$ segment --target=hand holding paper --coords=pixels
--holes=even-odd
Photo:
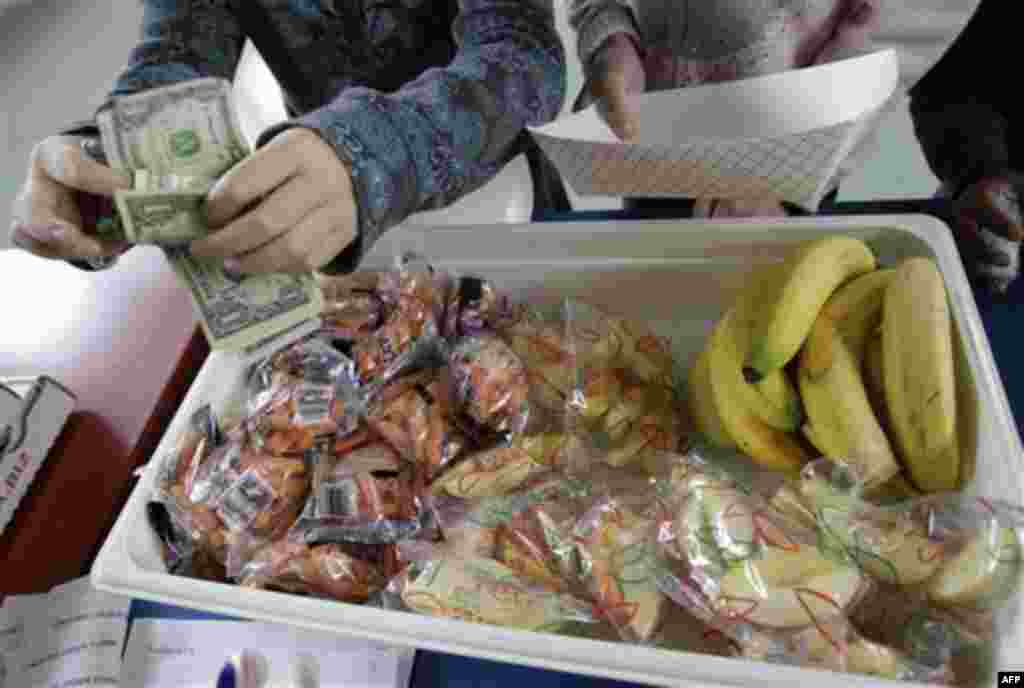
[[[897,88],[899,73],[896,52],[888,50],[834,63],[738,81],[631,96],[630,101],[638,117],[637,139],[624,144],[601,118],[595,106],[542,127],[530,131],[577,194],[743,199],[775,197],[815,211],[841,163],[863,134],[875,113],[883,107]]]

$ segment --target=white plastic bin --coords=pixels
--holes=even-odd
[[[679,359],[688,362],[753,264],[777,259],[796,241],[840,232],[867,240],[885,265],[912,254],[934,256],[946,280],[960,345],[958,372],[965,381],[964,420],[972,431],[966,435],[978,459],[976,476],[968,490],[987,496],[1024,503],[1024,453],[976,306],[948,228],[925,216],[862,216],[720,223],[701,221],[582,222],[476,227],[408,227],[388,233],[376,246],[367,266],[388,268],[397,253],[417,250],[440,268],[481,275],[528,298],[573,295],[610,310],[642,319],[673,341]],[[863,686],[887,683],[872,678],[513,630],[193,580],[165,574],[156,539],[143,517],[155,473],[151,462],[99,554],[92,571],[92,582],[102,590],[190,607],[449,652],[662,685]],[[216,410],[238,394],[243,362],[229,355],[215,353],[207,360],[157,450],[158,457],[171,449],[192,412],[203,403],[213,403]],[[1019,668],[1024,652],[1024,624],[1017,608],[1013,622],[1002,629],[996,669]]]

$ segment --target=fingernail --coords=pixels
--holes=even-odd
[[[42,242],[49,242],[60,239],[66,231],[64,227],[60,225],[55,224],[51,225],[21,225],[20,230],[35,240]]]
[[[239,280],[244,276],[241,270],[239,259],[229,258],[224,260],[223,265],[223,269],[226,276],[234,280]]]
[[[236,688],[237,684],[237,674],[233,661],[228,661],[223,667],[217,679],[217,688]]]

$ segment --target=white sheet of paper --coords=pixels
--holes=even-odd
[[[293,688],[293,666],[297,661],[316,660],[321,688],[405,688],[408,684],[414,651],[377,643],[271,624],[232,621],[147,619],[134,622],[126,649],[121,688],[176,688],[205,687],[213,685],[225,662],[233,655],[249,649],[261,653],[268,663],[268,688]]]
[[[22,685],[26,688],[71,686],[76,685],[119,686],[121,670],[121,653],[127,625],[127,617],[130,600],[92,589],[88,578],[81,578],[53,589],[48,595],[36,596],[34,614],[25,618]]]
[[[641,130],[635,143],[621,143],[592,107],[530,131],[570,185],[579,194],[737,198],[774,197],[815,209],[839,165],[860,138],[869,119],[882,108],[898,87],[899,69],[896,51],[887,50],[819,66],[723,83],[637,95],[633,99]]]

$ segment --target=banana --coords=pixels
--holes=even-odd
[[[860,276],[839,289],[822,309],[805,342],[798,359],[798,383],[807,416],[804,433],[827,458],[854,466],[867,491],[873,490],[897,474],[900,469],[889,442],[872,409],[861,374],[860,359],[870,332],[876,328],[881,312],[885,290],[894,275],[894,271],[878,271]]]
[[[811,328],[819,312],[833,292],[846,281],[875,269],[876,259],[870,248],[862,241],[851,237],[837,236],[810,241],[800,247],[786,260],[787,273],[776,291],[775,295],[758,320],[747,361],[749,378],[759,379],[771,372],[782,368],[795,356]]]
[[[952,490],[958,488],[960,473],[960,453],[957,429],[956,386],[952,345],[952,326],[946,292],[941,274],[933,260],[926,258],[908,258],[898,265],[896,276],[885,292],[882,327],[883,368],[886,403],[896,445],[914,484],[925,492]]]
[[[749,387],[739,364],[741,360],[735,340],[731,335],[733,311],[716,324],[707,346],[707,370],[715,412],[728,436],[741,451],[763,466],[786,472],[796,472],[809,457],[794,436],[769,426],[745,404],[745,391]],[[694,413],[700,413],[700,409],[694,409]]]
[[[880,327],[870,335],[865,343],[862,368],[866,391],[869,401],[882,428],[891,438],[891,425],[885,399],[885,391],[882,352],[882,342],[881,331]],[[898,451],[897,446],[893,449]]]
[[[797,391],[784,370],[780,369],[770,373],[757,381],[746,380],[748,384],[741,389],[746,406],[767,424],[780,430],[795,433],[803,422],[803,411]],[[747,355],[759,312],[767,305],[766,294],[769,299],[787,274],[785,264],[772,264],[754,271],[748,278],[733,306],[729,334],[736,346],[737,359],[735,365],[742,368]]]
[[[706,345],[692,365],[688,378],[688,401],[695,425],[698,431],[704,435],[711,444],[724,448],[735,448],[736,444],[729,435],[715,407],[714,396],[712,392],[708,363],[709,355]]]
[[[855,278],[837,290],[824,306],[819,316],[828,318],[835,322],[840,335],[844,339],[859,365],[864,361],[867,342],[877,333],[881,320],[885,291],[896,275],[895,268],[886,268],[872,271]]]

